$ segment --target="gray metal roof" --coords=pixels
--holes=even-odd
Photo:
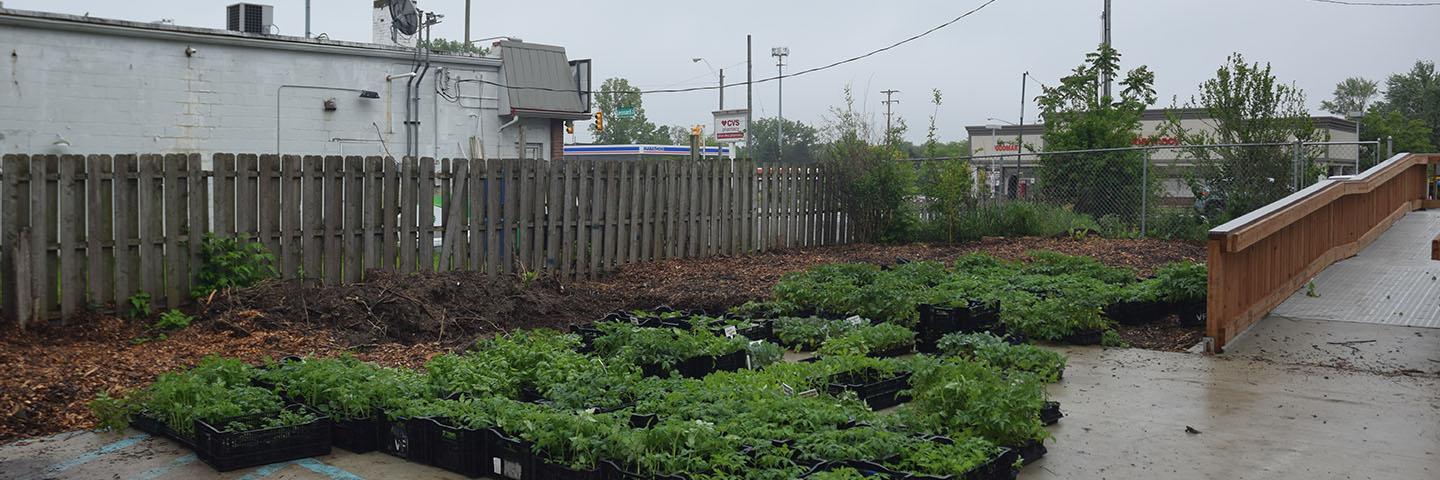
[[[505,84],[505,96],[510,113],[533,117],[568,119],[578,120],[588,118],[589,112],[581,97],[580,87],[574,75],[563,47],[511,41],[502,41],[495,44],[499,47]]]

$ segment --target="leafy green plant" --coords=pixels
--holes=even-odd
[[[201,246],[200,253],[202,264],[190,294],[195,297],[205,296],[215,291],[231,288],[241,288],[251,286],[265,279],[277,276],[279,272],[273,267],[274,257],[262,243],[250,240],[249,236],[244,234],[234,237],[223,237],[207,233]]]
[[[1043,440],[1049,436],[1040,421],[1038,414],[1045,401],[1044,383],[1024,372],[1004,375],[982,363],[956,359],[940,362],[916,363],[911,381],[913,399],[898,412],[902,421],[909,425],[944,435],[959,436],[977,435],[999,445],[1019,446],[1031,440]]]
[[[1016,371],[1029,373],[1046,382],[1058,382],[1066,365],[1066,358],[1058,353],[1031,345],[1013,345],[990,333],[978,333],[976,334],[952,334],[943,336],[937,344],[938,350],[944,355],[958,357],[983,363],[1007,371]]]
[[[135,319],[149,317],[153,313],[150,294],[146,292],[139,292],[128,297],[127,302],[128,307],[127,312],[127,316]]]
[[[269,363],[257,375],[259,379],[274,385],[275,389],[302,401],[337,420],[353,420],[373,417],[375,410],[394,407],[408,399],[420,398],[431,392],[422,377],[409,370],[380,368],[347,355],[339,358],[315,358],[279,363]]]
[[[1130,346],[1119,334],[1119,333],[1113,330],[1107,330],[1102,333],[1101,341],[1101,345],[1106,347],[1121,348],[1129,348]]]
[[[1207,295],[1208,287],[1208,276],[1206,266],[1197,262],[1183,261],[1165,265],[1156,270],[1155,279],[1161,300],[1178,303],[1204,301]]]
[[[279,414],[284,404],[280,397],[271,391],[250,386],[250,381],[255,375],[254,368],[237,360],[211,356],[205,358],[194,368],[185,372],[162,373],[150,386],[119,397],[104,395],[92,402],[92,411],[98,418],[102,427],[116,429],[125,427],[133,415],[142,414],[159,420],[182,435],[189,436],[194,435],[194,420],[216,422],[242,416]]]
[[[916,333],[908,328],[893,324],[863,325],[837,336],[825,340],[817,353],[824,355],[867,355],[872,353],[889,351],[914,345]]]
[[[794,317],[783,317],[775,320],[773,328],[775,336],[782,344],[805,351],[816,350],[828,339],[869,324],[869,321],[832,320],[815,317],[798,318]]]
[[[158,320],[152,324],[152,328],[164,331],[168,331],[182,329],[188,327],[194,319],[193,317],[185,314],[177,309],[171,309],[160,316]]]
[[[597,325],[604,335],[594,341],[595,351],[600,355],[620,358],[638,365],[652,364],[668,370],[684,360],[701,356],[721,356],[745,349],[748,341],[742,337],[728,338],[701,328],[684,329],[676,328],[642,328],[619,322],[603,322]]]
[[[982,438],[965,436],[953,440],[949,444],[936,441],[908,441],[893,462],[887,462],[887,467],[912,474],[929,475],[951,475],[971,472],[995,455],[999,451],[994,444]]]

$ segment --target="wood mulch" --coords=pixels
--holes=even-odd
[[[679,259],[627,266],[601,280],[567,283],[550,280],[493,279],[467,272],[430,273],[411,276],[375,273],[361,285],[325,286],[293,282],[275,282],[211,299],[208,305],[192,307],[197,324],[159,339],[143,322],[97,314],[69,320],[69,324],[21,331],[7,323],[0,330],[0,398],[0,442],[93,427],[95,421],[86,404],[101,392],[117,393],[146,385],[159,373],[189,367],[208,354],[222,355],[254,362],[286,355],[334,356],[347,352],[382,365],[417,367],[435,355],[462,349],[476,339],[515,329],[563,326],[593,320],[610,311],[664,305],[720,311],[751,300],[763,299],[783,274],[826,263],[849,262],[892,264],[902,260],[949,260],[977,250],[1013,260],[1036,248],[1095,257],[1110,265],[1131,267],[1146,275],[1161,264],[1185,259],[1204,261],[1204,247],[1192,244],[1154,240],[1122,240],[1055,238],[992,239],[961,245],[860,245],[796,248],[745,256]],[[1121,336],[1137,348],[1182,350],[1199,341],[1201,330],[1162,325],[1121,329]]]

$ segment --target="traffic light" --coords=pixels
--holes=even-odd
[[[566,133],[572,135],[574,134],[574,122],[572,121],[566,121],[565,124]]]
[[[595,128],[596,132],[602,132],[604,129],[604,116],[603,112],[595,112],[594,116]]]

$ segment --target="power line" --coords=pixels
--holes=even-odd
[[[957,17],[923,32],[878,49],[859,55],[841,60],[825,65],[787,74],[756,80],[752,83],[765,83],[808,74],[829,69],[846,64],[851,63],[885,52],[927,36],[973,15],[999,0],[989,0],[979,6],[962,14]],[[626,93],[649,94],[694,92],[721,89],[722,85],[710,85],[684,88],[676,88],[645,90],[617,91],[582,91],[582,93],[597,94]],[[566,92],[573,92],[573,89],[561,89],[545,87],[503,85],[498,83],[481,80],[480,83],[491,85],[506,89]],[[725,88],[745,85],[751,82],[739,82],[722,86]]]
[[[1365,2],[1356,1],[1334,0],[1308,0],[1314,2],[1350,6],[1369,6],[1392,7],[1415,7],[1440,6],[1440,2],[1424,2],[1402,3]]]

